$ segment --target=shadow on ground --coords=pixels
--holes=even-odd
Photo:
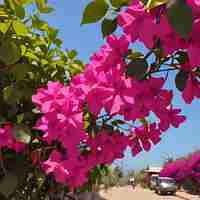
[[[181,200],[192,200],[190,199],[177,194],[176,197],[177,197]]]

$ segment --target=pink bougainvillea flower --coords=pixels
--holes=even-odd
[[[110,69],[118,67],[117,66],[121,68],[122,67],[124,63],[123,58],[128,51],[129,42],[128,41],[127,37],[126,37],[122,35],[121,37],[117,37],[113,35],[107,37],[107,44],[101,47],[101,50],[97,53],[93,54],[93,55],[90,59],[90,65],[92,65],[93,69],[94,70],[98,72],[102,71],[106,72]]]
[[[186,119],[186,117],[182,115],[179,115],[179,114],[181,111],[181,109],[173,109],[171,105],[170,107],[167,108],[163,110],[163,109],[158,110],[157,109],[156,114],[160,120],[159,126],[162,131],[166,131],[170,126],[171,125],[176,128],[178,128],[182,122],[183,123]]]
[[[88,104],[91,112],[97,113],[97,110],[99,113],[100,108],[104,107],[111,115],[121,111],[121,108],[122,110],[124,104],[129,103],[133,103],[134,88],[133,90],[132,85],[132,84],[130,79],[126,79],[120,72],[119,70],[113,70],[109,73],[105,74],[101,81],[92,88],[88,95]],[[100,104],[102,106],[97,107],[97,103],[98,105]],[[95,99],[96,101],[93,100]]]
[[[193,15],[195,16],[199,16],[200,12],[200,1],[198,0],[188,0],[186,1],[188,5],[192,8]]]
[[[45,170],[45,171],[47,174],[52,173],[57,166],[60,161],[61,163],[62,157],[61,153],[55,150],[53,150],[50,155],[49,158],[49,159],[44,162],[43,163],[43,167]]]
[[[147,128],[143,126],[135,129],[135,133],[137,136],[142,145],[142,146],[145,151],[149,151],[151,148],[151,143],[149,139],[148,133],[146,129],[147,129]]]
[[[12,143],[12,139],[10,134],[8,134],[4,128],[0,128],[0,148],[2,148],[8,146]]]
[[[174,162],[167,164],[160,173],[160,176],[163,177],[171,177],[176,179],[174,180],[180,181],[180,177],[178,176],[179,172],[182,170],[183,166],[187,165],[187,161],[182,159],[180,160],[178,160]],[[183,176],[181,176],[182,180],[183,178]]]
[[[35,95],[33,95],[32,99],[33,103],[34,103],[38,106],[39,106],[42,112],[45,113],[52,111],[53,106],[54,102],[62,98],[62,94],[60,97],[60,89],[64,86],[61,83],[57,82],[50,82],[48,83],[48,87],[47,89],[41,88],[37,89],[37,94]]]
[[[137,155],[143,150],[141,146],[138,138],[136,137],[132,138],[130,140],[130,146],[132,153],[133,156],[136,156]]]
[[[191,42],[188,48],[188,52],[189,60],[191,61],[189,61],[192,68],[192,69],[200,66],[200,57],[198,52],[200,52],[200,42],[199,44],[194,42]]]
[[[169,177],[171,177],[175,179],[176,181],[181,183],[182,182],[188,179],[190,179],[196,181],[197,184],[200,184],[200,152],[198,151],[187,157],[182,159],[179,159],[165,165],[160,173],[160,176]]]
[[[153,143],[155,145],[159,143],[161,139],[161,132],[157,126],[157,124],[155,123],[153,123],[149,125],[149,130],[148,135],[149,133],[149,138]]]
[[[186,84],[186,86],[182,94],[183,98],[187,104],[191,104],[194,98],[200,98],[200,82],[195,78],[193,74],[190,74]]]
[[[130,38],[132,42],[136,41],[138,39],[144,43],[148,48],[152,48],[154,44],[155,36],[157,32],[156,29],[156,25],[154,20],[149,13],[147,13],[144,7],[141,3],[140,1],[134,1],[128,8],[126,11],[121,13],[118,18],[118,22],[123,28],[126,35]],[[149,32],[148,33],[148,34],[145,33]]]
[[[155,123],[148,125],[147,126],[143,125],[134,129],[133,128],[133,132],[130,138],[130,147],[132,150],[133,157],[139,153],[144,149],[145,151],[149,151],[154,143],[154,145],[155,145],[159,143],[161,139],[160,136],[161,136],[161,132],[157,126],[157,124]]]

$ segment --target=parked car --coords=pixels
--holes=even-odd
[[[157,183],[155,189],[156,193],[163,195],[161,194],[167,194],[169,193],[174,195],[175,194],[177,190],[177,186],[175,180],[173,178],[163,177],[158,177],[157,181],[156,181]]]
[[[150,185],[149,186],[151,190],[155,190],[156,188],[158,177],[158,175],[152,175],[150,179]]]

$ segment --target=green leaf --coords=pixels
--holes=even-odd
[[[38,61],[39,63],[40,59],[33,53],[31,52],[27,52],[23,55],[26,56],[28,58],[30,58],[32,60]]]
[[[47,6],[46,0],[35,0],[35,2],[39,11],[42,13],[49,13],[53,11],[54,11],[54,9],[48,5]]]
[[[128,55],[128,59],[134,60],[137,59],[141,59],[145,56],[140,52],[136,51],[133,51],[131,50]]]
[[[0,60],[6,64],[7,64],[7,65],[16,63],[21,57],[21,51],[20,47],[16,45],[13,41],[7,40],[5,41],[4,41],[0,47]]]
[[[19,91],[11,85],[9,86],[8,86],[3,89],[3,97],[4,101],[5,101],[9,104],[11,105],[16,103],[20,97]]]
[[[104,19],[102,23],[102,31],[103,37],[105,37],[113,33],[117,28],[117,21],[116,19],[112,20],[108,19]]]
[[[22,36],[26,36],[28,33],[28,28],[25,26],[26,25],[19,21],[13,21],[13,24],[12,24],[15,31],[17,35]]]
[[[37,170],[37,172],[35,169],[36,173],[37,181],[38,189],[40,189],[45,182],[46,178],[46,175],[45,177],[44,172],[43,174],[41,170]]]
[[[147,4],[146,4],[145,8],[149,10],[162,5],[167,3],[168,2],[170,1],[168,0],[148,0]]]
[[[140,118],[139,120],[146,128],[148,126],[148,122],[146,118]]]
[[[154,53],[156,57],[159,62],[165,57],[164,54],[163,49],[161,48],[156,48],[155,50],[154,48]]]
[[[49,26],[48,32],[48,36],[52,42],[53,41],[56,39],[56,38],[58,34],[58,29],[57,29],[50,27]]]
[[[93,1],[87,5],[87,6],[84,11],[83,16],[81,23],[82,24],[86,24],[98,22],[100,20],[105,16],[107,12],[109,7],[106,1],[104,0],[95,0]]]
[[[4,88],[3,91],[3,97],[5,101],[7,101],[11,98],[9,97],[12,97],[13,91],[13,87],[12,86],[8,86]]]
[[[31,3],[32,3],[33,0],[7,0],[8,3],[11,9],[14,11],[17,9],[15,8],[22,6],[20,7],[25,6],[26,6]]]
[[[127,76],[133,77],[134,78],[138,80],[142,80],[140,79],[144,78],[144,76],[148,68],[148,64],[146,60],[142,58],[138,58],[134,60],[133,60],[128,64],[127,69],[127,73],[126,71]]]
[[[10,8],[13,10],[15,10],[15,8],[16,4],[15,4],[14,0],[7,0]]]
[[[71,75],[74,76],[82,72],[84,67],[84,65],[79,65],[81,64],[77,63],[74,62],[73,64],[69,65],[68,69]]]
[[[67,57],[70,59],[74,59],[77,55],[77,51],[75,50],[69,50],[71,51],[67,51]]]
[[[22,44],[21,46],[20,44],[21,52],[22,57],[25,53],[26,51],[26,46]]]
[[[5,11],[4,7],[0,7],[0,17],[6,17],[7,18],[8,17],[8,13]]]
[[[0,126],[6,122],[7,121],[4,117],[0,115]]]
[[[6,199],[12,199],[10,196],[15,192],[20,183],[24,182],[27,173],[30,169],[30,165],[29,162],[25,160],[24,156],[18,154],[14,154],[10,152],[6,152],[4,155],[6,159],[5,158],[4,163],[7,168],[7,169],[6,173],[4,177],[1,176],[0,183],[0,193],[6,197]],[[5,199],[3,197],[3,199],[0,197],[1,200]]]
[[[91,118],[89,117],[91,117],[89,112],[85,112],[87,113],[84,113],[84,129],[86,129],[87,130],[91,124]]]
[[[5,197],[9,198],[10,195],[14,192],[17,187],[18,183],[18,177],[15,175],[9,172],[7,173],[6,174],[0,182],[0,193],[4,195]]]
[[[125,122],[122,120],[121,120],[117,119],[119,120],[115,120],[110,123],[114,126],[123,125]]]
[[[183,91],[184,90],[189,76],[187,72],[183,71],[181,71],[177,73],[175,80],[176,87],[179,91]]]
[[[119,124],[123,124],[126,123],[122,120],[119,119],[115,121]]]
[[[20,6],[16,7],[15,10],[16,16],[17,16],[21,19],[23,19],[25,16],[25,11],[24,7]]]
[[[41,65],[44,66],[48,64],[49,63],[48,60],[44,59],[41,59]]]
[[[15,5],[19,6],[22,5],[20,6],[30,4],[33,0],[12,0],[15,4]]]
[[[54,42],[58,48],[59,47],[63,44],[61,43],[63,43],[61,39],[57,38],[54,40]]]
[[[111,3],[113,7],[118,8],[122,6],[127,5],[129,4],[131,0],[111,0]]]
[[[31,140],[30,131],[28,127],[24,125],[16,125],[13,130],[14,130],[14,135],[17,141],[27,144],[30,143]]]
[[[24,119],[24,113],[17,115],[17,124],[21,124]]]
[[[146,5],[148,1],[149,0],[140,0],[143,5]]]
[[[49,6],[46,6],[41,9],[40,10],[41,13],[46,13],[47,14],[53,12],[55,9],[53,7]]]
[[[23,80],[26,74],[30,71],[31,67],[29,64],[15,64],[10,70],[11,74],[12,72],[13,74],[16,78],[16,80]]]
[[[0,30],[2,33],[6,33],[8,30],[11,24],[11,22],[3,22],[5,23],[0,23]]]
[[[34,108],[33,110],[32,108],[32,112],[35,114],[37,114],[41,113],[39,109],[38,108]]]
[[[179,64],[184,64],[189,62],[189,58],[187,52],[182,51],[178,51],[176,54],[177,58],[176,56],[176,60],[177,60]]]
[[[184,38],[187,38],[191,32],[192,30],[193,18],[192,11],[191,7],[190,7],[186,4],[185,0],[173,0],[175,1],[170,1],[168,5],[167,6],[167,15],[169,22],[174,29],[178,34]]]
[[[32,24],[33,28],[43,31],[48,31],[49,30],[49,26],[47,22],[40,19],[35,15],[34,15],[32,19]]]

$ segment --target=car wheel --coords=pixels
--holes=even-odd
[[[166,193],[162,191],[160,191],[159,194],[161,195],[165,195]]]
[[[157,190],[157,194],[161,195],[161,191],[159,190]]]

